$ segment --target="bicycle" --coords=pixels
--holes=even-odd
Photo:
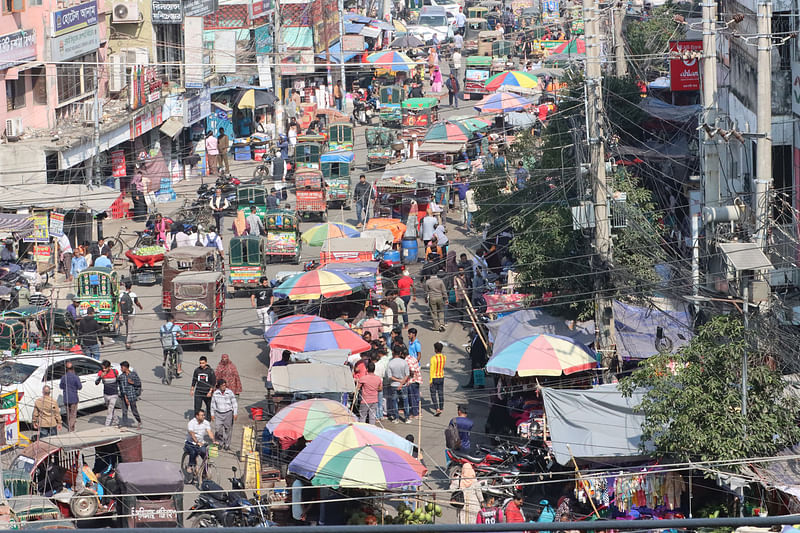
[[[170,385],[173,379],[177,378],[178,374],[177,369],[177,361],[178,351],[174,348],[169,348],[164,350],[165,354],[164,376],[162,379],[162,383],[166,385]]]
[[[217,472],[216,465],[210,460],[209,447],[207,444],[205,447],[205,454],[198,466],[197,462],[193,468],[189,466],[189,453],[184,450],[181,461],[181,468],[184,478],[184,482],[188,484],[195,484],[199,488],[205,480],[217,481]]]

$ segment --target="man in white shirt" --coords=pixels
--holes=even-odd
[[[456,33],[454,36],[453,41],[454,48],[455,50],[460,52],[463,48],[463,37],[460,33]]]
[[[215,432],[224,449],[229,451],[231,442],[233,425],[238,417],[238,403],[235,394],[228,388],[225,380],[221,379],[216,382],[217,390],[212,394],[211,409],[211,420],[215,422]]]
[[[249,228],[249,234],[258,236],[264,234],[264,227],[263,222],[257,213],[257,210],[255,206],[250,206],[250,214],[246,218],[246,222]]]
[[[62,234],[58,239],[58,246],[60,253],[60,260],[61,258],[63,272],[65,276],[66,281],[73,281],[70,273],[73,251],[69,238],[66,234]]]
[[[459,7],[459,11],[455,18],[457,29],[457,35],[464,35],[467,19],[463,12],[463,7]]]
[[[175,248],[179,247],[194,246],[195,243],[192,240],[189,234],[185,232],[183,226],[179,231],[175,233]]]
[[[433,214],[430,210],[422,220],[421,225],[421,235],[424,245],[427,246],[432,237],[438,222],[437,218]]]
[[[458,80],[460,77],[460,70],[462,66],[462,57],[460,52],[457,47],[452,56],[452,63],[454,72]]]
[[[217,234],[216,230],[217,228],[213,225],[211,225],[208,231],[202,239],[204,246],[211,248],[215,248],[218,252],[224,262],[224,245],[221,236]]]
[[[184,451],[189,454],[189,458],[188,465],[193,471],[194,476],[197,477],[196,466],[196,460],[199,455],[204,459],[207,457],[207,447],[206,436],[210,442],[215,443],[215,438],[211,430],[210,423],[205,418],[205,411],[201,409],[196,411],[195,416],[187,425],[187,434],[184,447]]]

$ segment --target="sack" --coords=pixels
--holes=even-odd
[[[446,447],[452,450],[459,450],[461,447],[461,439],[456,425],[452,420],[445,430],[445,437]]]
[[[134,304],[133,300],[127,291],[121,294],[120,299],[120,311],[123,316],[130,316],[134,311]]]

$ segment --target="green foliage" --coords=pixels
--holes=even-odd
[[[673,20],[674,15],[679,12],[671,2],[652,10],[650,17],[645,20],[628,20],[624,32],[629,51],[629,62],[633,70],[639,76],[647,80],[652,71],[666,71],[668,62],[663,56],[669,51],[669,41],[683,38],[684,28]]]
[[[631,78],[608,77],[603,79],[604,108],[611,130],[611,135],[619,138],[627,144],[641,139],[643,131],[641,124],[647,115],[638,105],[641,100],[641,92],[635,80]]]
[[[689,344],[674,354],[659,354],[648,359],[627,378],[620,383],[620,389],[627,394],[638,388],[648,390],[638,408],[645,414],[642,442],[652,442],[658,455],[687,460],[732,460],[741,458],[770,456],[782,449],[798,442],[800,431],[795,420],[799,402],[785,393],[786,385],[779,374],[757,360],[752,330],[746,331],[737,317],[720,316],[705,325]],[[743,416],[741,408],[741,386],[742,360],[746,351],[751,351],[748,368],[748,414]]]

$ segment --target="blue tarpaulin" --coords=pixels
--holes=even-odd
[[[329,49],[331,54],[332,62],[335,63],[342,63],[341,52],[341,46],[339,42],[336,43],[331,45]],[[344,62],[348,61],[359,54],[361,52],[344,52]],[[317,54],[317,57],[324,60],[327,60],[327,56],[325,52],[321,52],[323,53]]]
[[[352,163],[354,160],[354,152],[348,151],[337,151],[333,152],[329,152],[322,154],[320,160],[321,162],[342,163]]]
[[[366,25],[356,23],[344,22],[344,32],[347,34],[353,34],[358,35],[364,27]]]

